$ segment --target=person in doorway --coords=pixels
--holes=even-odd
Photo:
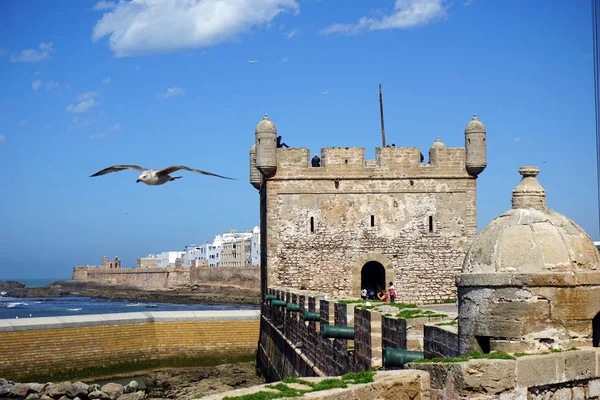
[[[368,291],[368,293],[367,298],[373,300],[371,299],[375,299],[375,290],[373,288],[369,288]]]
[[[383,290],[380,290],[377,295],[378,299],[383,302],[388,302],[388,297],[387,293]]]
[[[389,289],[388,289],[390,301],[391,303],[395,303],[395,300],[397,296],[393,282],[390,282],[389,285]]]
[[[316,153],[312,159],[311,158],[311,163],[312,167],[320,167],[321,165],[321,160],[317,154]]]
[[[367,289],[365,288],[364,287],[361,291],[361,297],[364,301],[365,300],[367,299]]]
[[[290,147],[286,144],[282,142],[282,136],[280,135],[281,136],[277,136],[277,148],[281,148],[286,147],[284,148],[288,148]]]

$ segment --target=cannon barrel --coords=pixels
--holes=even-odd
[[[271,294],[267,294],[265,297],[265,299],[266,301],[273,300],[277,299],[277,295]]]
[[[383,367],[403,367],[407,363],[412,362],[417,359],[424,358],[424,352],[420,351],[400,350],[389,347],[385,347],[385,350],[383,356]]]
[[[306,310],[305,310],[303,314],[303,320],[306,321],[320,321],[320,313],[318,312],[314,312]]]
[[[323,324],[321,327],[321,331],[323,338],[327,338],[344,339],[354,340],[355,334],[354,327],[346,326],[331,326],[327,324]]]
[[[288,302],[286,306],[287,310],[287,311],[292,312],[300,312],[300,307],[298,304],[290,303]]]
[[[286,301],[282,300],[274,299],[275,300],[271,300],[271,306],[276,307],[284,307],[287,305]]]

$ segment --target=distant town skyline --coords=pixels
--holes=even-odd
[[[159,249],[176,249],[229,227],[259,226],[259,197],[248,181],[248,156],[256,125],[267,112],[288,146],[309,148],[311,155],[326,147],[365,147],[367,158],[372,160],[381,141],[377,84],[382,83],[387,141],[399,147],[418,147],[425,156],[437,136],[449,147],[464,147],[464,128],[475,112],[487,129],[487,167],[477,182],[477,218],[479,230],[511,206],[509,192],[515,187],[520,165],[540,166],[539,182],[548,192],[548,206],[578,223],[595,241],[599,241],[591,15],[588,1],[548,3],[541,0],[491,2],[480,0],[375,0],[371,2],[337,2],[314,0],[221,0],[232,12],[221,13],[214,0],[173,1],[56,1],[6,0],[0,3],[0,23],[6,34],[0,37],[0,182],[0,278],[69,278],[73,265],[97,264],[103,255],[118,255],[125,266],[135,266],[136,258]],[[137,174],[130,170],[99,179],[88,176],[115,163],[162,167],[179,164],[235,178],[237,182],[182,172],[183,178],[158,187],[132,183]]]

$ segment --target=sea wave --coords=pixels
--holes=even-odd
[[[83,309],[81,308],[69,308],[66,310],[73,311],[80,311]]]
[[[30,305],[28,303],[20,302],[10,302],[12,303],[8,303],[6,307],[9,308],[13,308],[23,305],[21,306],[26,306]]]

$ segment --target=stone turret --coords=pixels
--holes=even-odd
[[[250,174],[249,178],[250,182],[256,189],[260,189],[261,185],[261,175],[260,171],[256,168],[256,143],[251,146],[249,154],[250,160]]]
[[[461,354],[471,350],[521,352],[538,352],[556,348],[565,350],[574,346],[598,346],[600,341],[600,256],[591,239],[582,228],[568,218],[548,208],[546,202],[546,193],[536,178],[539,167],[525,166],[518,169],[523,178],[512,194],[512,208],[492,221],[472,243],[465,258],[462,271],[457,277],[459,304],[459,337]]]
[[[267,178],[271,177],[276,173],[277,167],[277,130],[274,124],[269,119],[268,115],[266,113],[263,120],[259,122],[255,130],[256,146],[256,166],[263,176]]]
[[[437,136],[436,140],[431,146],[429,152],[429,163],[435,165],[437,162],[437,154],[439,150],[442,150],[446,148],[446,145],[442,142],[440,140],[439,136]]]
[[[474,114],[473,118],[467,125],[465,129],[466,166],[467,172],[476,178],[487,166],[486,155],[486,129],[482,122],[478,120],[477,116]]]

